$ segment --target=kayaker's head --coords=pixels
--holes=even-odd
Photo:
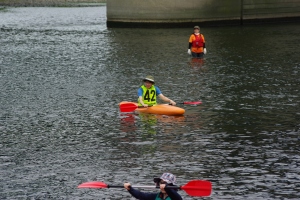
[[[160,176],[161,181],[163,181],[167,183],[167,184],[171,184],[175,185],[176,181],[176,179],[175,175],[174,175],[170,173],[163,173],[161,177]]]
[[[194,32],[195,34],[199,34],[200,32],[200,27],[198,26],[194,26]]]
[[[147,77],[143,79],[144,84],[146,88],[150,88],[153,84],[155,84],[153,76],[147,75],[149,76],[145,76]]]
[[[176,176],[171,173],[163,173],[161,177],[159,178],[154,178],[153,181],[157,184],[166,184],[175,185],[176,183]]]
[[[170,173],[163,173],[161,177],[159,178],[154,178],[154,180],[153,180],[156,184],[156,186],[160,186],[161,184],[174,185],[175,185],[176,181],[176,179],[175,175],[174,175]],[[164,189],[162,190],[161,188],[161,192],[164,193],[166,193]]]

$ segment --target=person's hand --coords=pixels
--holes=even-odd
[[[171,99],[169,103],[174,106],[177,105],[175,104],[177,103],[172,100]]]
[[[190,56],[191,54],[191,50],[189,48],[187,52]]]
[[[131,184],[127,182],[125,184],[124,182],[124,187],[125,189],[130,190],[131,186]]]
[[[146,108],[148,107],[148,104],[143,104],[142,106]]]
[[[203,51],[204,54],[208,53],[207,52],[206,48],[204,48]]]

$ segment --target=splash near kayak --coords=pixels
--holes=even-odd
[[[183,115],[185,112],[186,111],[182,108],[175,106],[174,106],[167,104],[160,104],[154,105],[150,107],[146,108],[142,107],[139,107],[137,103],[133,102],[124,101],[119,104],[119,105],[121,112],[129,112],[146,113],[164,115]]]

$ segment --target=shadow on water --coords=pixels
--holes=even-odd
[[[177,175],[178,184],[184,184],[193,179],[207,179],[213,183],[213,195],[205,199],[298,199],[300,195],[299,184],[299,138],[300,120],[299,73],[300,65],[299,54],[299,24],[257,26],[201,28],[207,43],[207,54],[203,60],[191,59],[187,54],[188,38],[192,30],[188,29],[106,29],[106,7],[83,8],[10,8],[0,14],[0,110],[1,149],[0,158],[0,168],[1,182],[0,199],[130,199],[130,195],[122,189],[88,190],[75,188],[82,182],[97,180],[112,184],[121,184],[125,181],[145,185],[153,184],[151,180],[167,170]],[[143,77],[151,73],[163,93],[177,102],[202,100],[202,104],[197,106],[189,105],[182,106],[186,111],[184,116],[178,117],[119,113],[118,103],[122,101],[136,101],[137,91]],[[197,199],[180,191],[184,199]]]

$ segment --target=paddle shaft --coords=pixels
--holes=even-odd
[[[178,104],[201,104],[201,102],[178,102],[180,103],[175,103]],[[138,108],[146,108],[143,106],[138,106]],[[153,105],[148,105],[148,107],[155,106]],[[172,105],[170,102],[168,105]]]
[[[137,188],[151,188],[149,189],[155,188],[159,189],[161,187],[157,186],[153,186],[139,185],[134,185],[130,187]],[[107,188],[124,188],[124,186],[118,185],[107,185]],[[181,189],[181,186],[168,186],[170,185],[166,186],[167,189]]]

